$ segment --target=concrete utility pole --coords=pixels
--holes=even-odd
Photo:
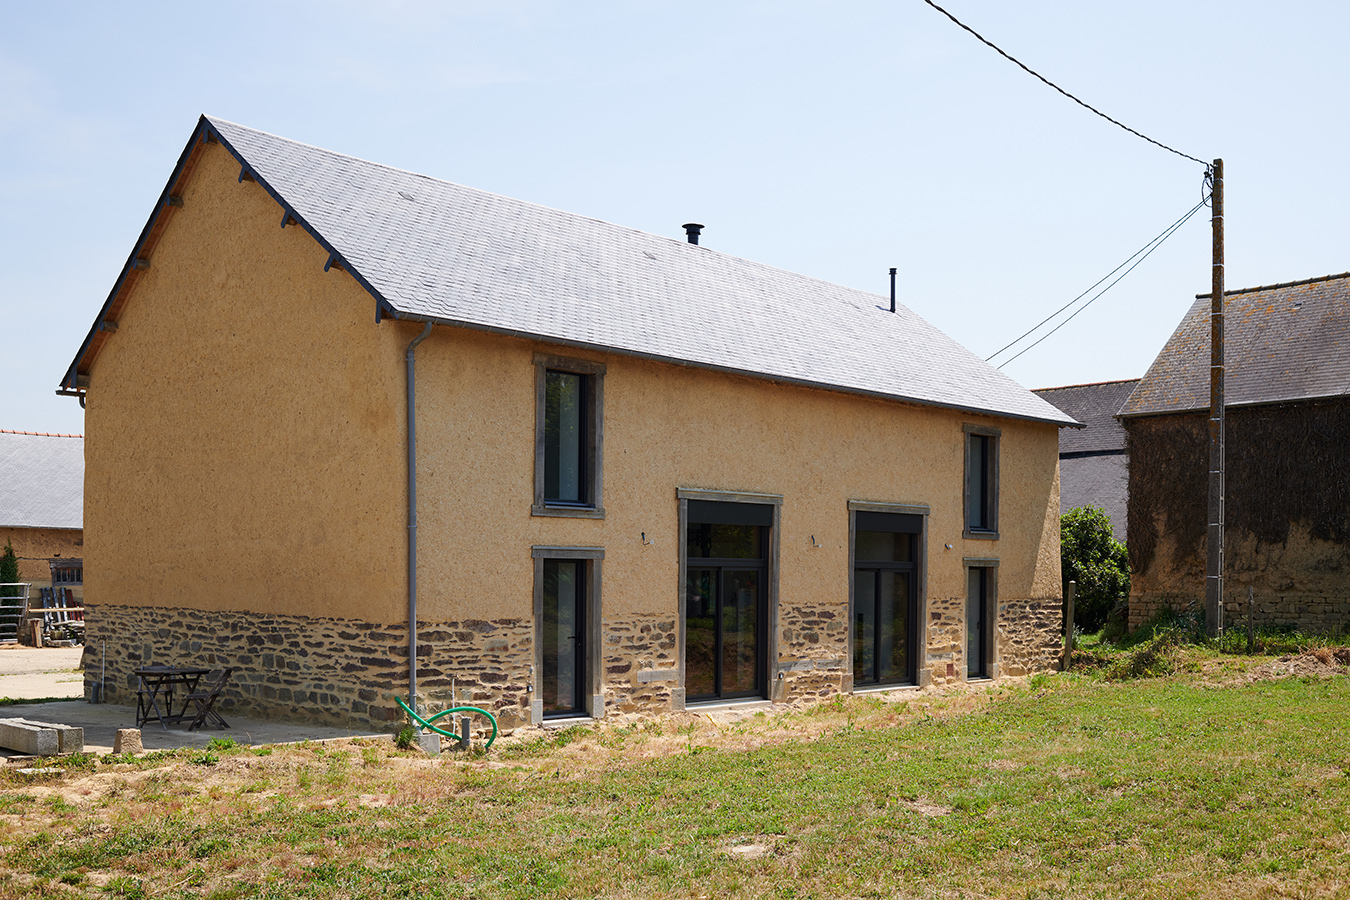
[[[1224,261],[1224,213],[1223,160],[1215,159],[1212,164],[1212,248],[1210,413],[1209,420],[1209,457],[1206,604],[1206,630],[1209,637],[1218,637],[1223,631],[1223,598],[1225,518],[1224,498],[1225,432]]]

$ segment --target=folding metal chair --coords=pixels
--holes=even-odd
[[[207,688],[197,690],[187,695],[185,702],[185,711],[188,706],[195,706],[197,714],[187,729],[194,730],[208,723],[213,727],[229,728],[228,724],[214,709],[214,703],[232,675],[232,668],[224,668],[216,680],[209,684]]]

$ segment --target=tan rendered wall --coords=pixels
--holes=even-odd
[[[1059,598],[1057,432],[1053,426],[993,419],[798,388],[614,355],[606,356],[459,330],[439,329],[419,350],[420,614],[425,618],[530,619],[533,545],[590,546],[605,548],[603,605],[606,624],[636,617],[675,618],[679,607],[677,488],[693,488],[782,495],[779,616],[797,607],[829,610],[841,627],[848,617],[848,500],[929,504],[927,593],[934,608],[962,609],[966,588],[965,557],[999,557],[999,599],[1006,603],[1054,603]],[[532,517],[536,352],[604,361],[604,520]],[[969,540],[961,537],[965,423],[1001,427],[1000,540]],[[844,631],[837,629],[800,653],[781,641],[780,662],[796,658],[848,659]],[[931,662],[936,680],[964,675],[964,655],[959,639]],[[1004,671],[1024,671],[1046,665],[1022,652]],[[949,630],[962,634],[959,617]]]
[[[391,614],[404,590],[401,564],[405,543],[405,478],[402,463],[404,338],[397,327],[375,327],[373,300],[347,273],[322,270],[328,254],[299,227],[280,228],[282,210],[257,183],[238,181],[239,166],[219,144],[209,144],[164,237],[92,371],[86,415],[86,594],[91,602],[137,606],[185,605],[208,610],[239,609],[359,618]]]
[[[1059,595],[1057,457],[1056,428],[877,401],[617,356],[589,353],[459,330],[437,329],[418,351],[421,590],[426,617],[468,614],[489,619],[520,603],[518,584],[532,580],[531,545],[584,545],[605,547],[606,609],[619,614],[654,611],[673,606],[678,545],[677,487],[783,495],[781,596],[831,596],[847,583],[848,499],[923,503],[931,505],[929,593],[963,597],[965,589],[964,556],[1001,556],[1000,593],[1037,598]],[[534,487],[534,352],[605,361],[604,521],[529,516]],[[962,539],[963,423],[1001,427],[1000,541]]]

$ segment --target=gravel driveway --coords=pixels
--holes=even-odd
[[[65,698],[79,698],[84,696],[83,673],[80,667],[83,648],[34,648],[10,644],[0,645],[0,698],[18,699]]]

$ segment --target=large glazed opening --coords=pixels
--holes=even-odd
[[[854,570],[852,606],[852,649],[854,686],[916,683],[919,623],[918,617],[917,551],[923,516],[860,511],[856,513],[854,536]]]
[[[690,500],[686,536],[685,661],[686,699],[692,701],[764,697],[765,686],[768,586],[768,544],[773,508],[767,505]]]

